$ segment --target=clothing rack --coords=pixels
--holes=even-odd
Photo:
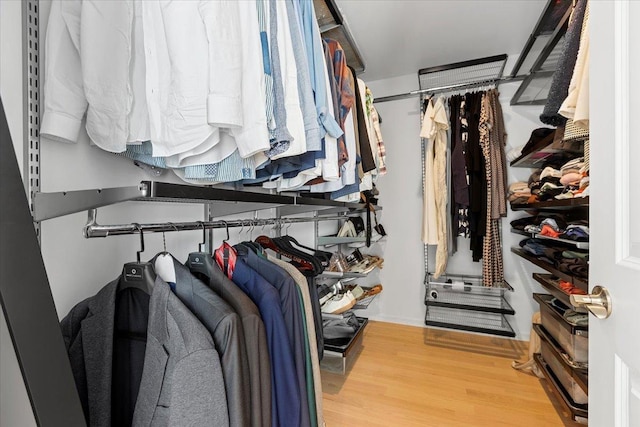
[[[213,218],[266,209],[276,209],[278,218],[312,211],[316,215],[334,215],[339,212],[360,210],[363,205],[322,199],[290,193],[274,194],[258,190],[246,191],[145,181],[130,186],[51,192],[41,192],[41,145],[40,140],[42,75],[40,66],[41,54],[40,0],[22,0],[22,9],[23,129],[24,145],[22,156],[16,156],[4,109],[0,98],[0,174],[3,180],[0,195],[0,228],[4,236],[0,241],[0,258],[3,262],[0,271],[0,301],[36,422],[38,426],[86,425],[59,324],[59,320],[40,249],[40,222],[117,203],[133,201],[195,203],[203,205],[205,225],[210,224]],[[323,36],[336,38],[344,43],[350,64],[358,71],[364,71],[364,62],[334,0],[313,0],[317,10],[327,10],[323,23]],[[23,165],[24,182],[17,162]],[[29,301],[29,310],[25,310],[25,301]],[[174,225],[170,225],[168,231],[175,231]],[[280,224],[293,221],[280,219]]]
[[[279,227],[296,223],[305,223],[334,220],[341,220],[349,218],[347,214],[331,216],[318,216],[302,218],[278,218],[256,219],[225,220],[209,221],[179,222],[173,222],[142,224],[135,223],[116,225],[101,225],[96,223],[97,209],[91,209],[88,213],[88,220],[83,231],[85,238],[91,238],[152,232],[169,232],[182,231],[205,230],[241,227],[259,227],[274,226]],[[358,211],[349,213],[360,213]]]
[[[484,86],[489,85],[494,85],[498,86],[501,82],[519,81],[524,79],[524,77],[500,77],[502,78],[490,79],[471,83],[457,84],[431,88],[427,89],[415,90],[410,92],[399,94],[376,98],[374,99],[374,103],[378,103],[398,100],[410,98],[423,95],[431,95],[441,93],[452,92],[458,90]]]
[[[502,82],[523,80],[526,76],[503,76],[507,55],[499,55],[422,69],[418,71],[420,89],[405,93],[376,98],[373,103],[393,101],[429,94],[442,93],[488,85],[498,85]]]
[[[516,313],[505,298],[505,292],[514,290],[506,281],[500,286],[488,288],[482,285],[482,277],[445,273],[438,279],[434,279],[429,269],[429,245],[424,244],[424,277],[425,297],[424,302],[426,307],[425,324],[429,326],[490,334],[501,336],[514,337],[515,333],[505,317]],[[491,85],[498,86],[500,82],[517,80],[522,78],[502,77],[508,55],[500,55],[423,69],[418,72],[420,89],[409,93],[379,98],[374,102],[384,102],[416,96],[420,96],[420,123],[421,127],[424,113],[424,100],[430,95]],[[426,152],[425,144],[421,142],[422,174],[423,191],[426,184],[425,168]]]
[[[421,69],[418,72],[418,77],[420,89],[409,93],[379,98],[373,102],[384,102],[416,96],[420,96],[420,125],[422,126],[424,111],[423,106],[425,97],[429,94],[448,92],[466,88],[486,86],[492,84],[498,85],[501,81],[513,80],[513,77],[502,77],[508,56],[506,54],[498,55]],[[424,244],[424,285],[427,285],[429,273],[428,245]],[[421,146],[422,172],[422,185],[423,191],[426,184],[424,172],[426,152],[424,142]]]

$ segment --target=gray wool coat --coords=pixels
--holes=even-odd
[[[220,361],[211,336],[207,330],[171,291],[168,285],[158,278],[155,282],[149,304],[149,315],[143,373],[133,415],[133,426],[229,426],[225,391]],[[95,296],[78,303],[62,321],[61,325],[74,376],[89,426],[111,426],[111,388],[115,306],[118,279],[103,287]]]

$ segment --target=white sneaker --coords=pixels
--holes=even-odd
[[[356,300],[351,291],[347,291],[346,293],[337,295],[328,300],[325,304],[322,305],[321,310],[324,313],[336,314],[340,314],[352,308],[356,304]]]
[[[337,235],[337,237],[356,237],[356,233],[355,228],[352,222],[348,220],[347,220],[339,231]]]
[[[377,232],[373,227],[372,229],[371,242],[376,242],[380,240],[383,236]],[[357,242],[349,243],[348,246],[350,247],[357,248],[366,246],[366,241],[364,242]],[[366,238],[366,230],[363,230],[363,231],[359,233],[357,237]]]

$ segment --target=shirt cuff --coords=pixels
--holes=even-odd
[[[209,93],[207,100],[207,117],[209,125],[220,127],[239,127],[243,126],[242,108],[241,102],[239,97],[233,97]]]
[[[269,140],[269,133],[265,122],[254,126],[248,129],[244,128],[238,131],[234,130],[232,132],[241,157],[246,158],[263,151],[269,150],[271,148]]]
[[[49,111],[44,113],[40,133],[58,141],[75,143],[78,139],[80,129],[82,121],[62,113]]]
[[[334,138],[338,138],[344,134],[340,126],[334,118],[330,114],[326,114],[321,117],[322,124],[327,133]]]

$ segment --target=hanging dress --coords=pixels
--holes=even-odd
[[[425,163],[425,226],[430,220],[427,237],[431,239],[432,228],[435,224],[435,233],[437,247],[436,256],[436,266],[434,274],[435,279],[445,272],[448,258],[447,225],[447,203],[448,199],[447,180],[447,130],[450,128],[443,98],[439,98],[434,105],[430,102],[424,117],[422,129],[420,135],[428,140]],[[433,201],[427,200],[428,190],[432,191]],[[425,235],[423,227],[423,242],[430,243],[424,239]],[[434,209],[427,212],[426,207]],[[426,170],[429,165],[430,171]]]

